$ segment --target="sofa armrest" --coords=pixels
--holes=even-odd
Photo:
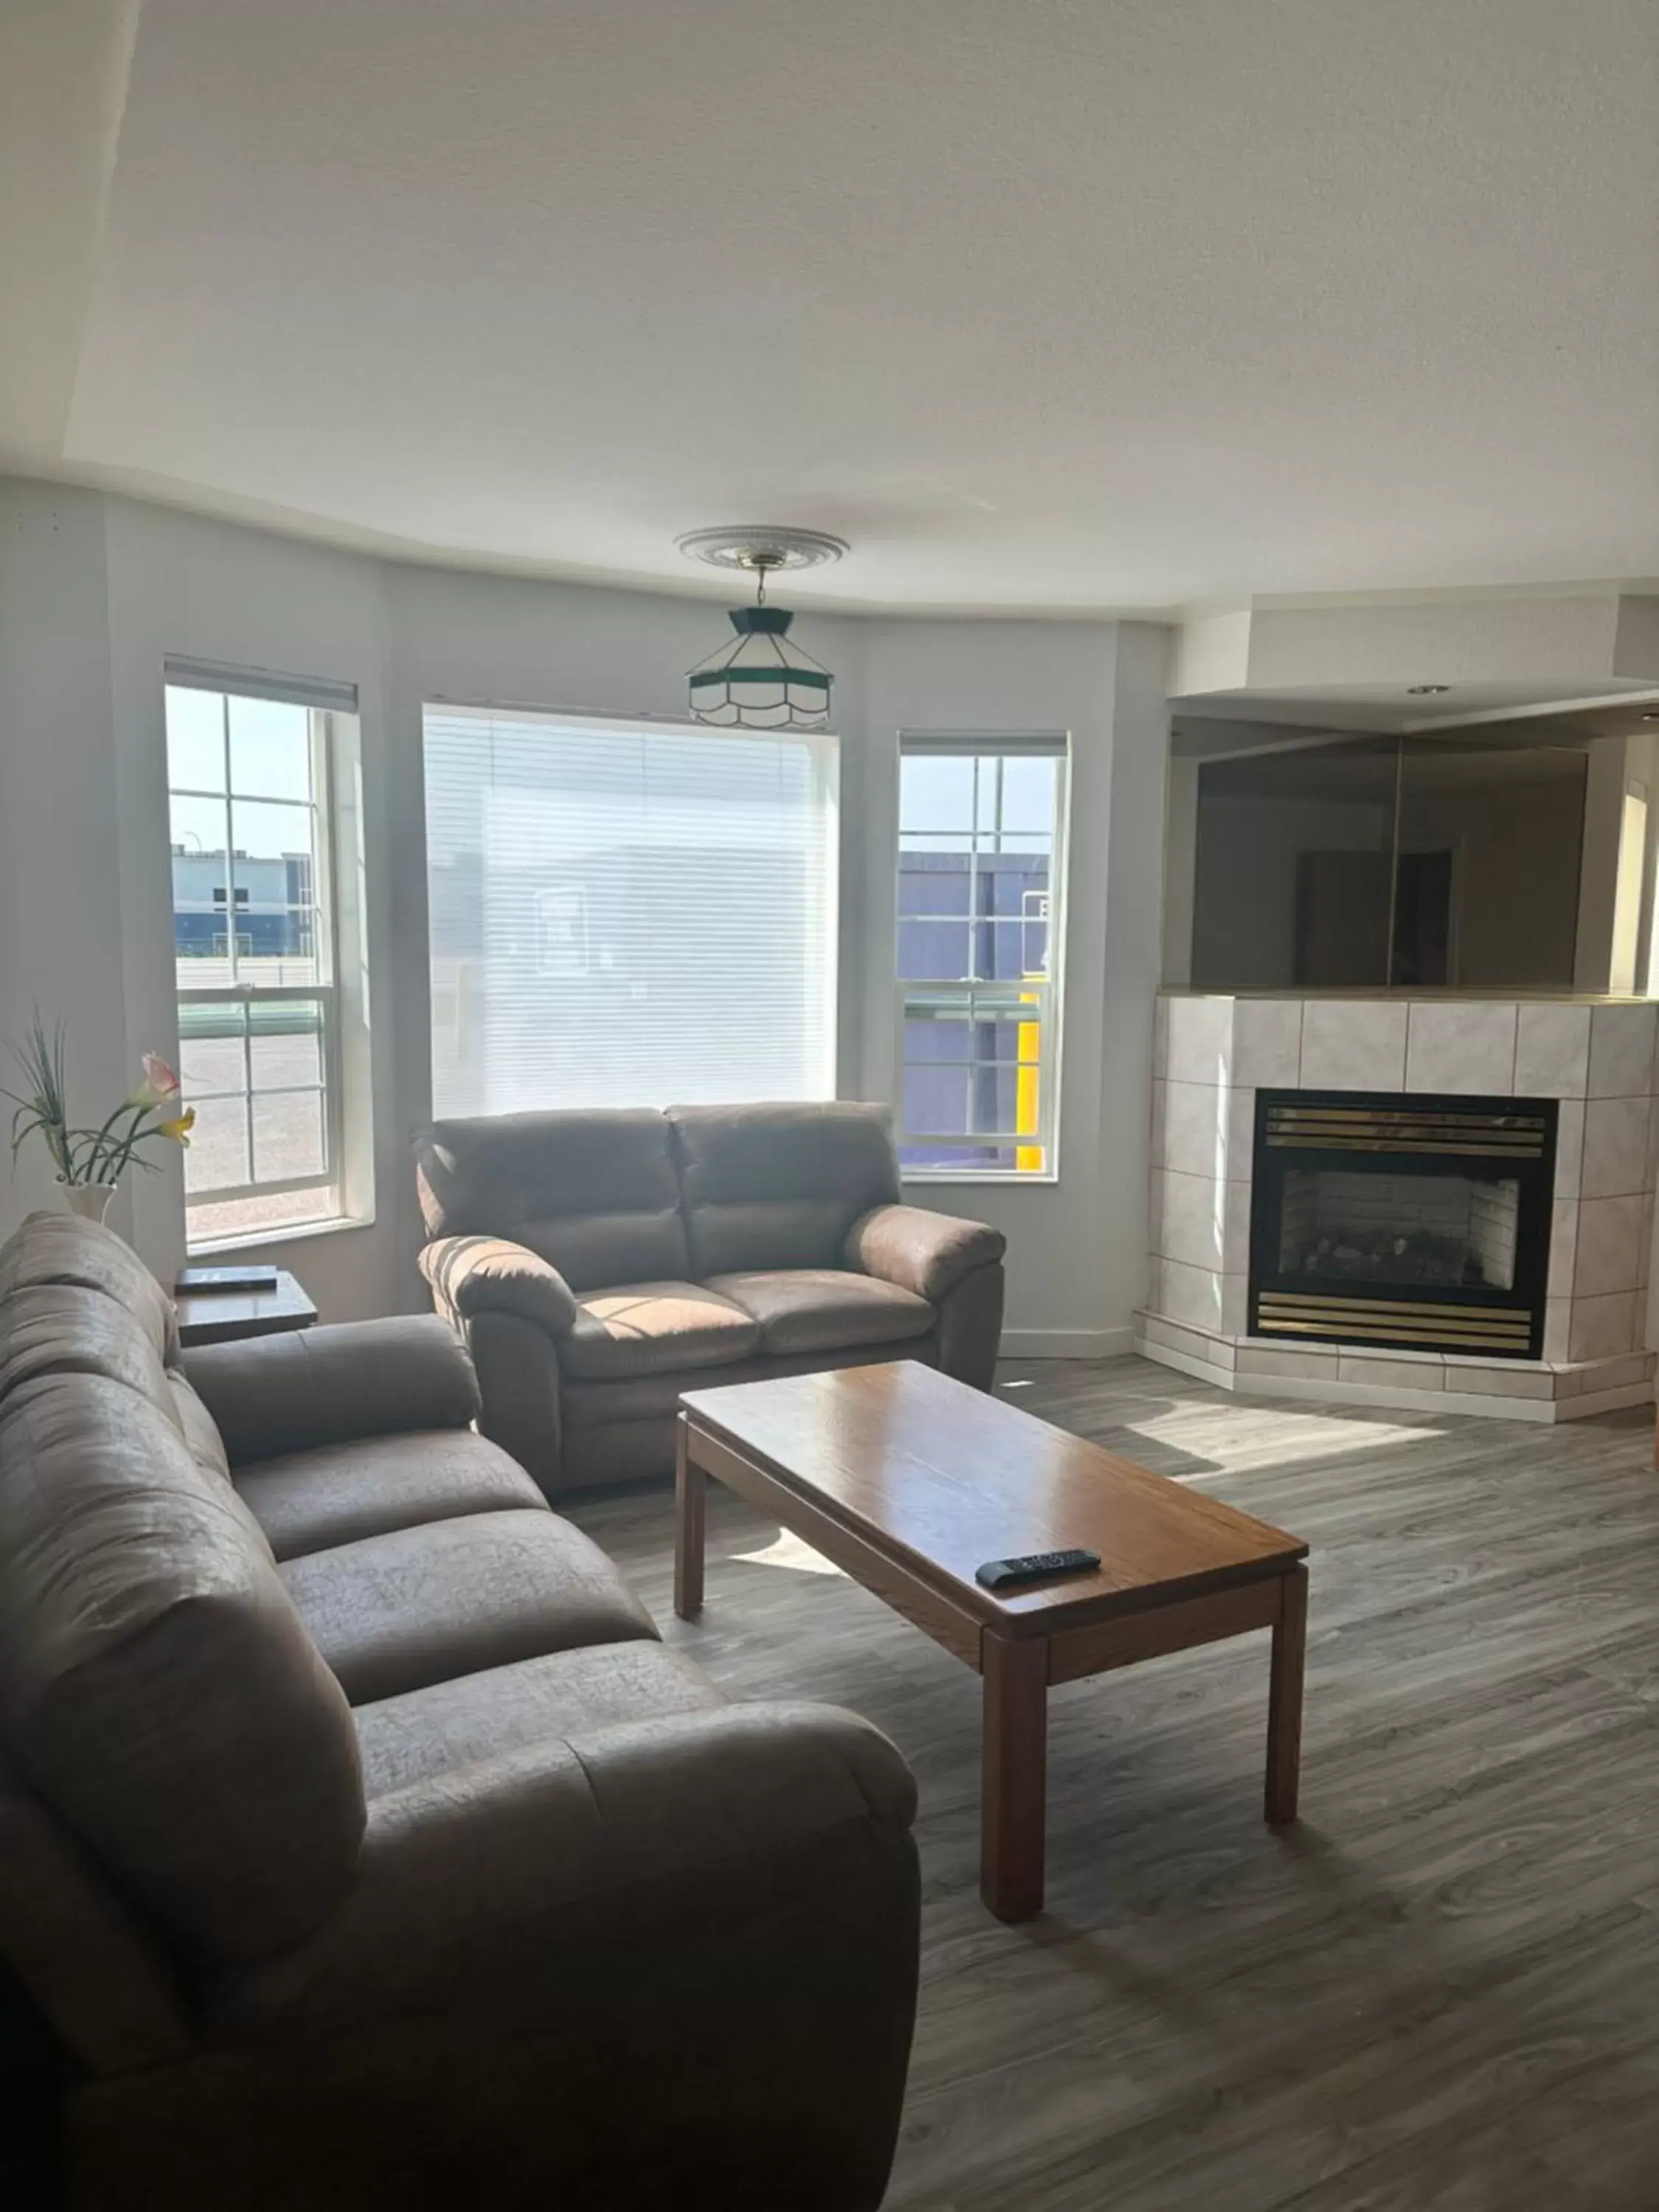
[[[458,1235],[438,1238],[422,1248],[418,1261],[441,1310],[459,1326],[488,1311],[506,1311],[538,1326],[555,1337],[565,1335],[574,1326],[579,1312],[574,1295],[557,1269],[526,1247],[510,1240],[482,1235]]]
[[[855,1221],[845,1241],[844,1255],[849,1267],[909,1291],[937,1304],[973,1270],[1001,1260],[1007,1243],[1002,1233],[983,1224],[902,1204],[888,1204],[871,1210]]]
[[[287,1955],[241,1969],[203,1994],[201,2069],[177,2068],[176,2127],[148,2126],[175,2185],[145,2202],[204,2203],[258,2142],[264,2203],[310,2203],[319,2144],[334,2200],[365,2203],[431,2202],[434,2175],[472,2202],[605,2206],[606,2212],[658,2212],[669,2204],[717,2205],[728,2212],[872,2212],[883,2200],[899,2128],[917,1990],[920,1899],[909,1777],[890,1744],[853,1717],[823,1708],[757,1705],[638,1723],[544,1743],[423,1781],[374,1803],[356,1885],[325,1926]]]
[[[209,2033],[219,2044],[266,2035],[326,2033],[365,2014],[418,2013],[542,1977],[556,1990],[562,1950],[574,1956],[597,1940],[632,1949],[653,1905],[675,1919],[727,1889],[760,1911],[769,1885],[761,1863],[787,1869],[816,1839],[842,1830],[870,1830],[905,1843],[915,1805],[914,1784],[896,1750],[872,1726],[832,1707],[758,1704],[611,1727],[572,1740],[555,1739],[443,1773],[372,1802],[356,1885],[328,1923],[294,1950],[244,1970],[220,1987]],[[720,1935],[704,1929],[712,1953]]]
[[[479,1392],[471,1358],[453,1332],[435,1316],[407,1316],[313,1328],[307,1330],[200,1347],[184,1354],[183,1370],[217,1425],[231,1465],[374,1435],[466,1426],[479,1413]]]

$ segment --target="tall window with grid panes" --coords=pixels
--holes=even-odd
[[[330,750],[338,713],[305,701],[182,678],[171,669],[165,690],[174,939],[183,1092],[198,1116],[185,1164],[187,1236],[191,1249],[241,1242],[342,1215],[340,1060],[330,830]]]
[[[1057,1173],[1057,1119],[1067,744],[1064,736],[947,735],[908,732],[901,736],[897,944],[898,1012],[902,1036],[901,1158],[908,1177],[1050,1179]]]

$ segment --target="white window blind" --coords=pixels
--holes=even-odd
[[[605,724],[524,712],[428,705],[424,720],[434,1113],[443,1117],[550,1108],[826,1097],[834,1093],[837,748],[834,737]]]

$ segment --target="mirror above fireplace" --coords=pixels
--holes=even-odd
[[[1169,795],[1164,966],[1169,986],[1215,992],[1352,991],[1644,994],[1656,986],[1655,840],[1659,829],[1659,727],[1641,723],[1632,708],[1603,708],[1419,733],[1322,732],[1176,714],[1173,727]]]
[[[1191,981],[1197,988],[1513,988],[1571,989],[1574,980],[1589,759],[1585,748],[1377,737],[1199,763]]]

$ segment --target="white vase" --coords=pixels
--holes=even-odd
[[[81,1218],[101,1224],[118,1186],[110,1182],[70,1184],[58,1178],[67,1209]]]

